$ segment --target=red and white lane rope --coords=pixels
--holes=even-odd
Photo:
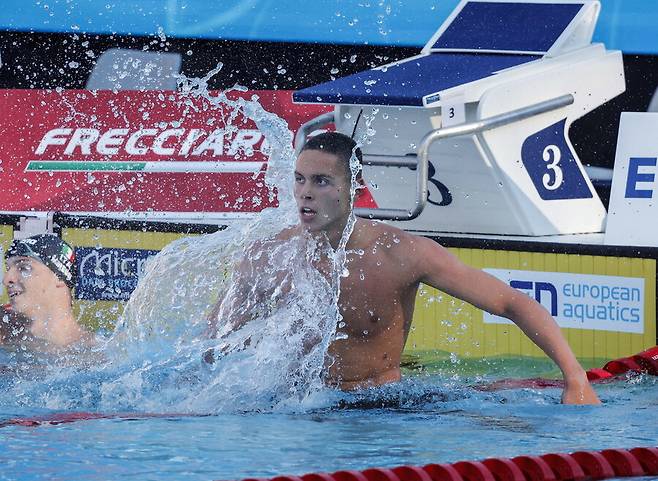
[[[608,382],[616,380],[621,376],[631,373],[643,373],[655,376],[658,376],[658,346],[655,346],[636,355],[610,361],[601,368],[595,368],[587,371],[587,376],[591,383]],[[525,379],[504,379],[476,386],[476,389],[484,391],[495,391],[509,389],[529,388],[538,389],[556,387],[563,387],[563,381],[561,380],[538,378],[529,378]]]

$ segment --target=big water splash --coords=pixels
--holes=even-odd
[[[198,100],[223,118],[227,129],[235,128],[231,122],[240,116],[253,120],[267,141],[269,161],[264,180],[272,196],[277,195],[279,207],[264,209],[256,218],[210,235],[186,238],[172,243],[151,259],[113,334],[97,346],[88,367],[52,365],[40,375],[21,376],[9,387],[5,398],[17,404],[54,409],[86,409],[119,411],[211,413],[279,409],[303,409],[327,402],[332,395],[323,387],[322,374],[330,362],[326,351],[336,335],[336,326],[342,324],[337,302],[344,268],[346,244],[355,219],[349,221],[338,249],[334,252],[326,243],[290,229],[299,221],[291,187],[295,161],[291,133],[283,120],[263,109],[256,99],[230,98],[224,93],[210,95],[206,82],[219,71],[220,67],[201,79],[183,79],[178,87],[190,110],[198,108]],[[321,273],[312,265],[320,259],[331,259],[329,272]],[[207,362],[210,352],[215,362]]]

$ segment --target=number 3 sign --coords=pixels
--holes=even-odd
[[[442,100],[442,110],[441,117],[442,127],[460,124],[465,122],[465,105],[463,96],[459,96]]]
[[[557,123],[528,137],[524,142],[521,149],[522,161],[540,197],[544,200],[577,199],[593,197],[589,187],[573,154],[565,138],[565,127],[566,119]]]

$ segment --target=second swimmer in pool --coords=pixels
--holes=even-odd
[[[75,284],[75,270],[73,249],[65,242],[52,234],[42,234],[19,240],[14,240],[5,253],[6,271],[3,276],[3,284],[9,297],[10,304],[1,310],[0,344],[7,346],[21,346],[31,351],[50,353],[61,353],[71,349],[87,347],[93,344],[93,335],[80,326],[74,316],[72,309],[72,289]]]

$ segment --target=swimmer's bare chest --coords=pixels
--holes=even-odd
[[[405,270],[405,266],[385,255],[368,253],[363,255],[349,254],[347,266],[350,275],[341,279],[341,291],[339,303],[343,321],[337,328],[338,338],[331,346],[329,352],[334,358],[334,363],[330,371],[332,377],[341,381],[356,382],[360,380],[376,379],[384,373],[391,372],[398,376],[401,353],[411,324],[416,291],[418,286],[413,280],[413,274]]]
[[[357,337],[376,337],[382,334],[390,335],[392,329],[404,329],[406,323],[410,322],[413,311],[413,298],[416,290],[402,279],[399,272],[391,266],[380,265],[375,268],[369,263],[356,260],[348,264],[349,275],[341,279],[341,290],[339,304],[346,325],[345,329],[347,334]]]

